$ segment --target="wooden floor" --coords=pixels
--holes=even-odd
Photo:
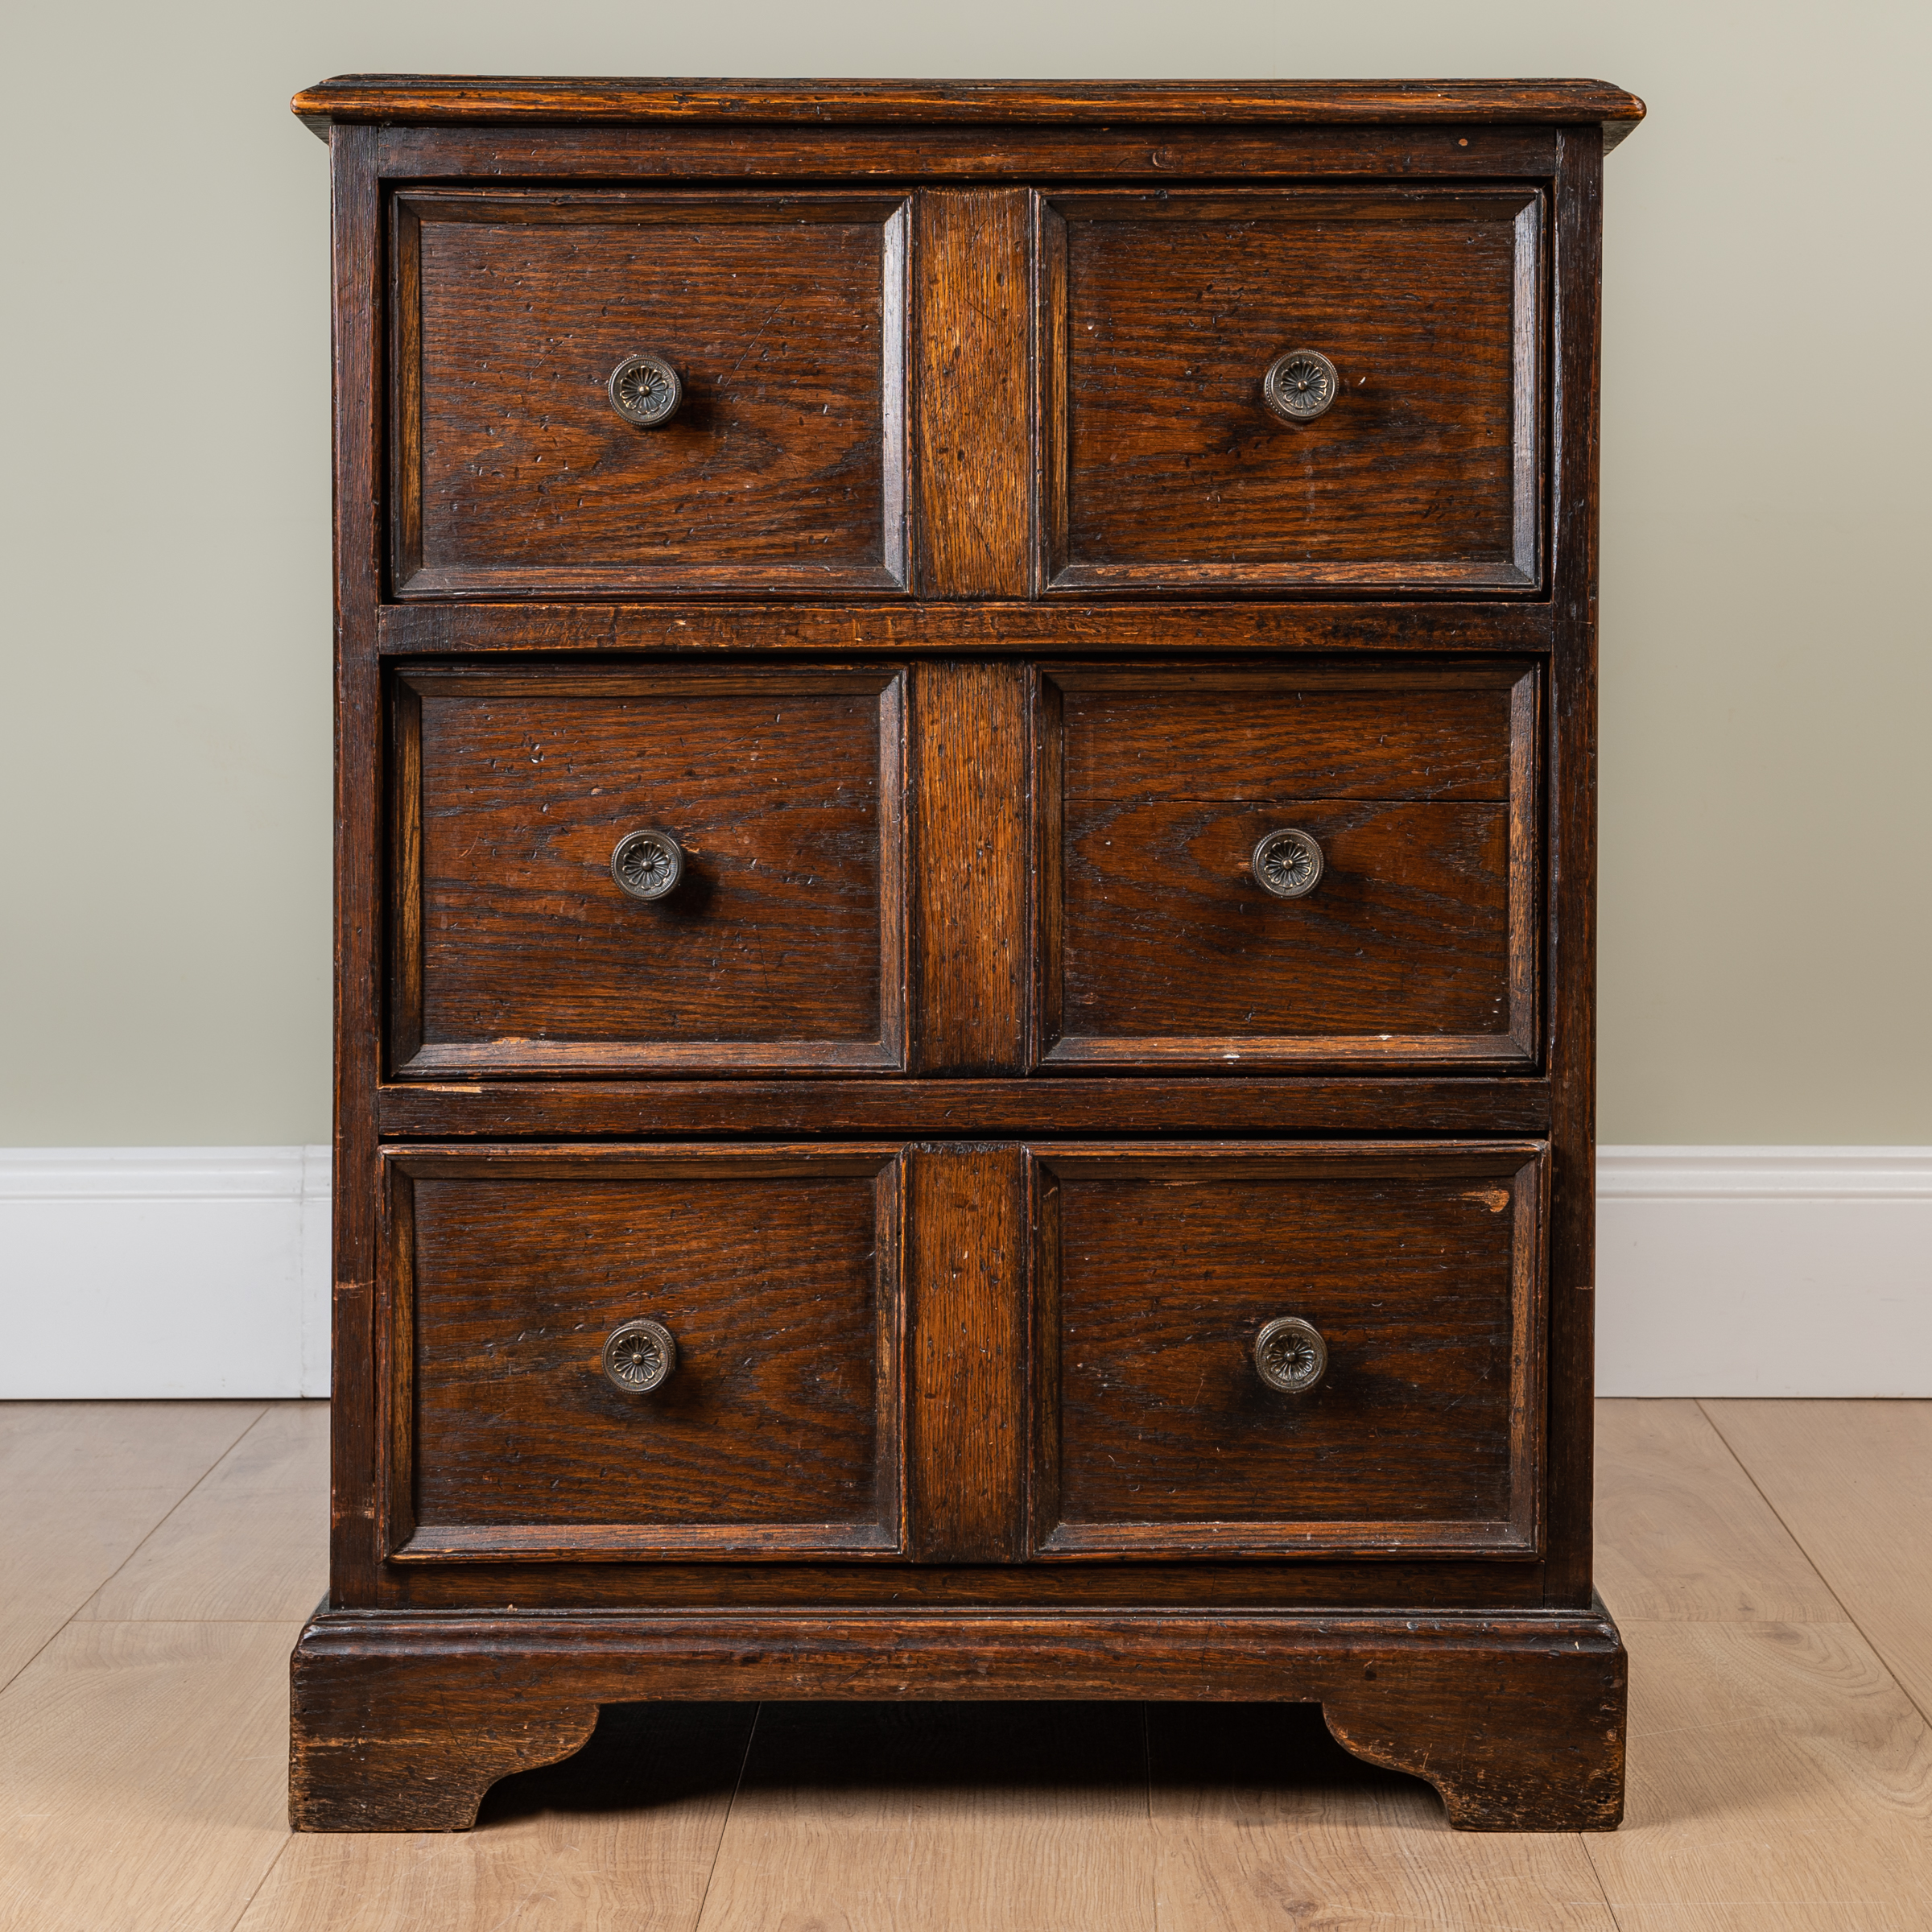
[[[1600,1406],[1600,1582],[1633,1652],[1630,1820],[1616,1835],[1501,1837],[1450,1834],[1429,1788],[1347,1758],[1305,1707],[1063,1705],[657,1707],[613,1711],[579,1759],[499,1785],[473,1835],[291,1837],[283,1822],[287,1652],[324,1584],[324,1405],[250,1403],[12,1404],[0,1411],[0,1922],[33,1932],[989,1932],[1508,1928],[1521,1932],[1923,1932],[1932,1909],[1932,1402],[1615,1402]]]

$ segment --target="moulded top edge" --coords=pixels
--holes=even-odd
[[[733,123],[1054,122],[1072,125],[1129,122],[1298,124],[1435,122],[1599,123],[1612,147],[1645,114],[1641,100],[1609,84],[1590,79],[1098,81],[1040,80],[771,80],[376,75],[343,75],[301,91],[291,101],[293,112],[322,135],[332,122],[481,123],[679,121]]]

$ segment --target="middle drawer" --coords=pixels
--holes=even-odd
[[[1530,1071],[1538,1064],[1540,667],[1521,658],[1335,663],[666,666],[407,668],[395,678],[391,714],[393,853],[388,1072],[400,1080],[1335,1072]]]

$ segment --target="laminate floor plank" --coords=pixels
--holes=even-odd
[[[241,1932],[419,1932],[495,1926],[527,1932],[689,1932],[697,1922],[756,1713],[753,1705],[624,1706],[606,1711],[589,1744],[572,1760],[506,1779],[489,1794],[477,1829],[467,1834],[296,1834],[241,1921]]]
[[[229,1932],[287,1842],[284,1793],[287,1714],[287,1658],[299,1629],[295,1624],[114,1623],[69,1623],[0,1695],[0,1926],[6,1932]]]
[[[1932,1401],[1711,1400],[1703,1408],[1810,1558],[1925,1716],[1932,1720]]]
[[[1612,1615],[1620,1620],[1844,1621],[1847,1613],[1695,1400],[1604,1400],[1596,1405],[1597,1446],[1596,1521],[1597,1584]]]
[[[10,1682],[159,1525],[263,1413],[263,1403],[228,1402],[20,1402],[0,1403],[0,1686]]]
[[[1144,1724],[1140,1706],[1130,1703],[778,1703],[764,1705],[699,1926],[706,1932],[1153,1932],[1154,1846],[1149,1822]]]
[[[325,1402],[274,1402],[127,1561],[77,1613],[82,1619],[277,1620],[308,1615],[328,1587],[328,1406]]]
[[[1276,1928],[1375,1929],[1375,1932],[1489,1932],[1490,1928],[1521,1928],[1523,1932],[1616,1932],[1616,1926],[1579,1835],[1465,1834],[1450,1830],[1437,1794],[1421,1781],[1375,1769],[1350,1757],[1329,1735],[1316,1707],[1297,1705],[1158,1705],[1149,1706],[1159,1932],[1275,1932]]]
[[[1653,1621],[1622,1626],[1631,1654],[1630,1796],[1623,1828],[1584,1839],[1621,1932],[1721,1932],[1786,1924],[1827,1932],[1922,1932],[1932,1918],[1932,1731],[1856,1628],[1849,1624]]]

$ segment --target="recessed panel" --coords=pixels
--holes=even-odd
[[[1055,194],[1047,202],[1042,233],[1049,589],[1098,593],[1170,591],[1528,590],[1541,583],[1541,209],[1536,191],[1383,188]]]
[[[1036,1150],[1042,1400],[1037,1535],[1045,1556],[1476,1550],[1528,1553],[1535,1542],[1542,1424],[1537,1406],[1543,1151],[1535,1145],[1380,1144],[1354,1147],[1184,1145]]]
[[[1537,673],[1520,663],[1430,669],[1056,667],[1042,678],[1038,711],[1040,1063],[1051,1068],[1244,1072],[1307,1067],[1509,1069],[1534,1062]]]
[[[906,257],[904,197],[424,191],[399,195],[395,209],[394,576],[401,596],[894,591],[905,586],[903,350]]]
[[[898,1395],[897,1165],[894,1152],[747,1149],[402,1154],[393,1160],[393,1346],[407,1401],[392,1489],[400,1555],[423,1558],[673,1552],[696,1556],[896,1549],[902,1509]]]
[[[397,820],[390,1065],[402,1078],[897,1071],[904,1057],[898,675],[789,667],[747,671],[411,672],[398,679],[394,710]]]

